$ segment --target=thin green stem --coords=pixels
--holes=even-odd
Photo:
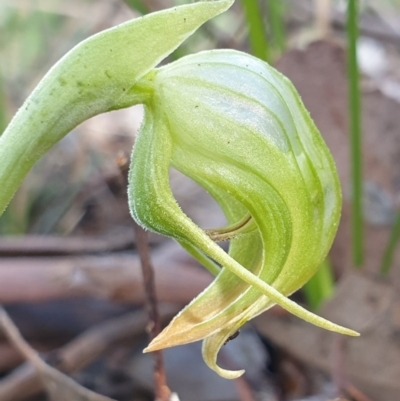
[[[272,39],[275,47],[280,52],[284,51],[285,47],[285,38],[284,15],[284,5],[282,0],[267,0],[269,15],[270,26]]]
[[[268,61],[270,57],[269,52],[269,47],[267,41],[264,25],[262,17],[262,13],[257,0],[242,0],[242,6],[244,10],[247,22],[250,46],[251,46],[252,52],[255,56],[265,61]]]
[[[353,262],[355,266],[361,266],[363,263],[363,243],[362,180],[362,149],[361,126],[361,111],[359,85],[359,74],[357,60],[356,50],[358,34],[358,0],[349,0],[347,22],[347,39],[348,43],[347,60],[349,103],[349,126],[351,142],[351,163],[352,185],[352,238]]]
[[[392,230],[390,234],[389,240],[383,256],[381,268],[381,273],[385,275],[387,274],[392,266],[394,255],[395,250],[398,242],[400,238],[400,212],[399,212],[394,223]]]

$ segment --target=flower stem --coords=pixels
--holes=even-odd
[[[247,22],[249,34],[249,40],[252,52],[255,56],[265,61],[269,61],[270,57],[269,52],[269,48],[266,36],[262,17],[262,13],[257,0],[242,0],[242,6],[244,10]]]
[[[285,50],[285,38],[284,15],[284,5],[281,0],[267,0],[268,9],[270,18],[269,17],[271,32],[275,49],[279,53]]]
[[[357,49],[358,27],[358,0],[349,0],[348,6],[347,27],[347,39],[348,43],[347,58],[349,105],[349,127],[351,142],[351,164],[352,186],[352,238],[353,262],[355,266],[361,266],[363,263],[363,223],[362,218],[363,214],[362,209],[362,149],[361,126],[361,111],[359,85],[359,76],[356,51]]]

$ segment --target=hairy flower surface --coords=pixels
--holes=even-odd
[[[145,118],[133,149],[129,181],[129,204],[132,216],[143,227],[175,239],[216,276],[214,282],[176,316],[170,324],[145,350],[152,351],[204,339],[203,354],[206,363],[220,375],[227,378],[236,378],[244,371],[228,371],[219,367],[216,362],[219,349],[247,321],[276,304],[307,321],[330,330],[350,335],[358,334],[316,316],[287,298],[311,278],[323,261],[332,243],[339,222],[341,203],[340,187],[334,162],[323,140],[290,81],[266,63],[247,54],[231,50],[214,50],[191,55],[156,70],[156,65],[204,22],[228,8],[232,0],[221,0],[210,2],[200,2],[149,15],[99,34],[77,46],[51,70],[18,113],[0,140],[0,180],[3,190],[0,194],[0,214],[5,207],[26,173],[49,148],[76,125],[96,114],[140,103],[145,104]],[[202,230],[181,210],[172,193],[169,181],[169,170],[173,166],[204,187],[219,203],[228,220],[227,227]],[[216,242],[230,239],[229,253],[225,252]]]

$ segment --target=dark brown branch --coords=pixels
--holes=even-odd
[[[148,328],[150,340],[154,339],[161,332],[161,323],[158,309],[158,305],[156,292],[154,271],[150,259],[150,252],[148,243],[147,234],[140,226],[135,223],[136,241],[137,249],[140,256],[144,283],[146,298],[146,305],[149,317],[149,326]],[[162,352],[160,351],[155,351],[154,354],[155,365],[154,372],[155,382],[156,400],[169,401],[171,395],[171,391],[167,385]]]

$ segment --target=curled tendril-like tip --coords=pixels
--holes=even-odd
[[[217,363],[217,356],[220,349],[225,344],[227,339],[231,335],[230,332],[232,331],[230,328],[223,330],[211,336],[204,339],[202,347],[202,352],[203,358],[207,365],[212,369],[219,375],[227,379],[235,379],[243,375],[245,371],[241,370],[232,371],[219,367]]]

